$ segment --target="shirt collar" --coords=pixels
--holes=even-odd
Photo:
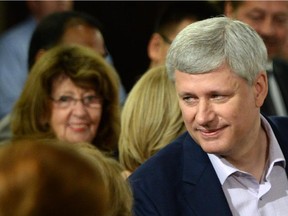
[[[278,142],[268,121],[261,115],[261,123],[265,130],[268,136],[269,148],[268,171],[267,169],[266,175],[269,175],[275,163],[282,163],[283,167],[287,166],[286,165],[286,162],[283,154],[281,150]],[[219,179],[221,184],[223,185],[226,179],[232,174],[240,170],[236,168],[226,160],[222,157],[214,154],[209,154],[208,152],[208,156],[214,168]]]

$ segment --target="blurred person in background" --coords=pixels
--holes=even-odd
[[[50,1],[51,0],[35,1],[27,0],[26,4],[30,12],[30,16],[22,22],[3,33],[0,37],[0,120],[7,114],[9,113],[20,94],[28,74],[28,49],[30,40],[33,32],[38,23],[46,16],[54,12],[72,10],[74,5],[72,0],[68,0]]]
[[[77,151],[83,153],[87,158],[92,159],[92,161],[95,165],[99,166],[102,172],[106,179],[105,183],[107,188],[109,188],[109,213],[107,213],[107,216],[132,216],[132,204],[133,202],[132,191],[129,184],[126,180],[125,171],[121,164],[117,161],[112,158],[106,156],[94,146],[86,142],[76,143],[72,147],[76,147]]]
[[[181,114],[181,110],[177,101],[177,96],[174,85],[168,77],[165,66],[161,65],[153,68],[144,73],[131,90],[121,113],[121,129],[119,141],[119,159],[122,164],[129,173],[133,172],[148,159],[186,130]]]
[[[102,33],[102,25],[96,18],[82,12],[72,11],[66,11],[64,12],[57,12],[49,15],[41,20],[34,31],[30,42],[28,56],[28,66],[30,70],[34,64],[46,51],[59,44],[79,44],[90,48],[97,53],[98,53],[111,64],[109,54],[106,49],[105,42]],[[11,135],[9,126],[10,116],[8,113],[0,122],[0,141],[3,140],[10,139]],[[120,86],[119,89],[119,94],[120,104],[122,105],[126,98],[126,92],[119,77]]]
[[[105,173],[104,161],[99,165],[89,159],[86,155],[82,154],[63,141],[46,139],[41,140],[27,139],[16,139],[0,149],[0,216],[69,216],[90,215],[105,216],[109,215],[110,207],[112,200],[109,193],[110,189],[106,183],[108,179]]]
[[[150,60],[150,68],[161,65],[164,65],[168,49],[173,40],[180,31],[188,25],[196,21],[216,16],[220,14],[220,9],[214,4],[208,1],[191,1],[187,2],[170,2],[159,14],[155,24],[154,31],[148,43],[147,49],[147,53]]]
[[[118,93],[119,87],[119,81],[117,73],[114,70],[100,55],[89,48],[78,45],[63,45],[63,44],[47,50],[33,66],[30,72],[21,94],[11,114],[11,129],[13,134],[13,138],[24,137],[56,138],[62,140],[72,143],[79,142],[89,142],[105,153],[112,155],[117,152],[120,129],[120,109]]]
[[[287,116],[288,112],[288,62],[282,58],[283,49],[285,49],[288,37],[288,1],[272,1],[226,1],[224,9],[227,16],[239,20],[248,24],[256,30],[263,40],[266,46],[268,54],[268,60],[266,65],[266,69],[268,73],[268,78],[269,88],[268,95],[261,109],[262,112],[267,115],[276,115]]]
[[[47,50],[58,44],[79,44],[84,46],[89,47],[102,56],[109,63],[113,66],[113,62],[112,58],[107,49],[105,44],[105,40],[103,36],[103,28],[102,24],[99,20],[92,16],[88,14],[83,12],[73,11],[65,11],[51,14],[41,21],[36,28],[32,36],[29,49],[28,58],[29,68],[31,68],[37,59]],[[123,105],[125,101],[126,97],[126,91],[120,79],[119,96],[120,104]]]

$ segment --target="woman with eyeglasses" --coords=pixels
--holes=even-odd
[[[11,127],[14,137],[30,136],[42,138],[56,138],[73,143],[78,142],[90,142],[104,152],[113,152],[117,150],[118,141],[120,126],[120,111],[118,93],[119,78],[115,71],[105,61],[102,57],[94,52],[90,49],[77,45],[61,45],[46,52],[35,64],[31,70],[21,95],[16,104],[12,113],[11,120]]]

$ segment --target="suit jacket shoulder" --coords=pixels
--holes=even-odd
[[[173,142],[164,148],[135,171],[129,178],[133,191],[135,201],[134,206],[135,216],[189,216],[211,215],[232,216],[231,212],[220,183],[216,173],[206,153],[195,142],[187,132]],[[269,117],[268,120],[272,128],[279,143],[286,160],[288,160],[288,138],[287,134],[288,126],[288,118],[284,117]],[[286,167],[286,173],[288,168]]]
[[[176,216],[187,215],[191,216],[196,215],[231,215],[231,213],[220,183],[211,163],[206,153],[195,143],[187,132],[173,142],[164,148],[140,167],[130,176],[129,180],[132,186],[135,201],[134,210],[136,216],[152,216],[156,215],[167,216]]]

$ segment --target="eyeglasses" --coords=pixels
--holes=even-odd
[[[162,37],[163,41],[170,45],[172,44],[172,40],[171,40],[167,37],[161,33],[158,32],[158,34]]]
[[[51,100],[60,108],[64,108],[63,109],[71,107],[73,105],[77,105],[75,104],[79,101],[85,106],[89,108],[101,108],[102,104],[102,98],[99,97],[94,95],[90,95],[79,99],[74,98],[71,96],[60,96],[59,100],[52,97],[51,96]]]

